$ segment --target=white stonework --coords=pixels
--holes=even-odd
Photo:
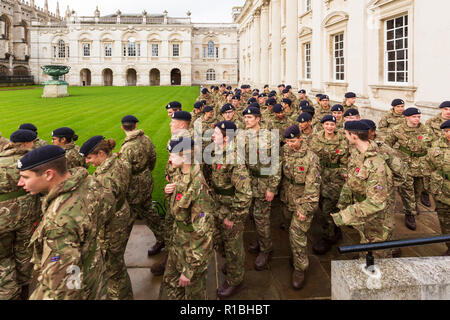
[[[450,31],[450,21],[446,13],[450,10],[450,2],[445,0],[428,1],[424,0],[247,0],[242,7],[233,8],[234,21],[238,24],[240,76],[240,83],[247,83],[260,88],[267,83],[274,89],[280,83],[290,84],[297,90],[303,87],[311,97],[318,93],[327,93],[333,101],[342,102],[345,92],[352,91],[358,95],[357,105],[361,106],[366,114],[376,119],[389,108],[393,98],[403,98],[407,103],[407,107],[418,106],[425,114],[425,119],[437,113],[437,107],[442,101],[450,99],[448,80],[450,69],[449,57],[450,41],[443,40]],[[388,43],[388,37],[395,38]],[[390,27],[396,28],[389,33]],[[402,50],[406,45],[408,50]],[[305,58],[308,54],[310,61]]]

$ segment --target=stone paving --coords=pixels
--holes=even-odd
[[[310,264],[304,288],[299,291],[292,290],[291,281],[292,268],[289,263],[289,247],[288,232],[280,229],[280,215],[279,201],[275,200],[272,212],[272,234],[274,245],[274,254],[268,270],[262,271],[255,271],[253,265],[256,255],[247,253],[246,264],[245,289],[231,299],[236,300],[328,300],[331,296],[331,282],[330,277],[332,260],[350,260],[353,255],[340,255],[336,246],[327,254],[323,256],[317,256],[313,254],[311,249],[313,241],[319,238],[319,229],[317,224],[314,220],[310,233],[308,248]],[[151,231],[139,221],[134,227],[125,256],[126,261],[133,286],[135,300],[148,300],[165,299],[164,290],[161,289],[162,276],[154,277],[151,273],[149,268],[153,263],[158,261],[163,257],[163,253],[151,258],[147,258],[147,249],[155,243],[155,239]],[[419,238],[439,235],[441,231],[436,214],[430,209],[419,206],[421,213],[417,218],[417,231],[411,231],[405,227],[403,214],[396,214],[396,227],[393,239]],[[216,254],[212,259],[209,269],[207,286],[209,300],[215,300],[217,287],[223,283],[225,277],[220,270],[224,260],[220,255]],[[445,253],[447,247],[443,244],[428,245],[406,248],[402,248],[402,257],[440,256]],[[338,245],[350,245],[359,243],[359,235],[354,229],[343,227],[343,238]],[[249,220],[244,236],[246,245],[257,236]],[[395,211],[400,212],[400,206]]]

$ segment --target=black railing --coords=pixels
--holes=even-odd
[[[34,82],[34,76],[10,76],[0,75],[0,83],[28,83],[33,84]]]
[[[368,252],[366,256],[366,268],[373,271],[374,262],[373,251],[389,249],[405,247],[424,245],[438,243],[450,242],[450,235],[444,235],[440,236],[427,238],[414,239],[398,240],[393,241],[376,243],[362,244],[350,246],[345,246],[339,247],[339,254],[355,253],[364,252]]]

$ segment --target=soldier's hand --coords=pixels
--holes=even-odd
[[[268,190],[267,189],[266,194],[265,200],[269,202],[272,202],[274,198],[275,194],[271,192]]]
[[[170,179],[168,175],[165,176],[167,177],[165,177],[168,183],[169,181],[170,183]]]
[[[181,274],[178,285],[181,287],[185,287],[190,285],[190,279],[188,279],[188,278],[183,275],[185,274]]]
[[[171,194],[175,191],[176,185],[175,183],[171,184],[167,184],[164,189],[164,192],[167,194]]]
[[[231,230],[233,227],[234,226],[234,222],[231,221],[226,218],[224,220],[224,224],[226,228]]]
[[[298,219],[303,222],[304,221],[306,221],[307,217],[300,212],[298,210],[297,215]]]

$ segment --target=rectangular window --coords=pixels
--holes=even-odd
[[[90,55],[90,44],[86,43],[84,44],[83,45],[83,56],[85,57],[89,57]]]
[[[219,58],[219,49],[217,46],[215,49],[215,57],[218,58]]]
[[[152,44],[152,56],[154,57],[158,57],[159,55],[159,48],[158,44]]]
[[[180,53],[179,50],[179,44],[173,44],[173,57],[179,57]]]
[[[112,55],[112,45],[110,44],[105,44],[105,56],[107,57],[111,57]]]
[[[304,47],[305,53],[305,68],[304,66],[305,74],[305,79],[311,79],[311,43],[306,43]]]
[[[334,36],[334,80],[338,81],[342,81],[346,79],[345,78],[344,76],[345,72],[344,65],[345,67],[344,58],[344,35],[345,34],[341,33]]]
[[[123,56],[126,57],[127,55],[127,45],[125,44],[123,44]]]
[[[305,6],[306,10],[305,11],[307,12],[311,10],[311,0],[305,0]]]
[[[386,81],[396,83],[404,83],[408,82],[408,15],[385,21],[386,22],[385,60],[387,65],[385,68],[386,72]]]
[[[133,57],[137,56],[136,55],[136,44],[137,43],[129,41],[131,42],[128,43],[128,56]]]

